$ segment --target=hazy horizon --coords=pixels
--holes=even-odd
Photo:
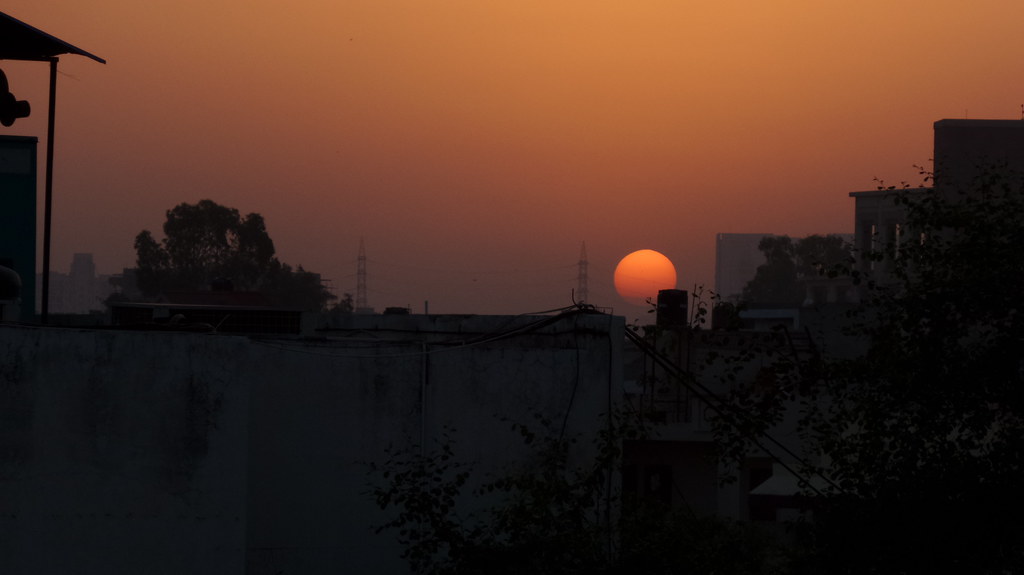
[[[999,1],[960,2],[758,3],[615,2],[313,1],[292,4],[157,1],[141,5],[120,0],[40,3],[17,0],[6,3],[3,12],[108,60],[106,66],[80,56],[61,56],[58,78],[52,269],[65,272],[74,252],[93,252],[98,273],[115,273],[134,264],[133,238],[144,228],[160,237],[166,209],[204,199],[263,216],[281,261],[322,274],[337,294],[355,293],[359,240],[365,239],[371,307],[430,305],[431,313],[527,313],[571,304],[581,243],[587,242],[590,301],[631,317],[643,314],[614,295],[611,275],[620,257],[643,247],[663,252],[677,266],[680,289],[713,288],[715,234],[764,231],[795,236],[853,231],[853,203],[848,192],[919,180],[917,165],[930,165],[933,121],[945,118],[1018,118],[1022,111],[1017,56],[1024,41],[1016,29],[1024,7]],[[0,134],[37,136],[42,167],[48,70],[46,64],[2,61],[13,94],[32,103],[33,114]]]

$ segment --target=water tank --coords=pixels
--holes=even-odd
[[[689,298],[687,290],[669,289],[659,290],[657,300],[657,325],[663,327],[684,327],[688,325],[688,300]]]

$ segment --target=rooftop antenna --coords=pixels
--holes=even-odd
[[[589,300],[588,287],[588,264],[585,241],[581,245],[580,257],[578,263],[578,272],[577,303],[585,303]]]

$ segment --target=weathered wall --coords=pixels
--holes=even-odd
[[[469,318],[452,326],[432,317],[375,318],[321,341],[169,333],[73,330],[0,326],[0,571],[7,573],[271,573],[406,572],[391,534],[375,534],[373,528],[385,519],[367,497],[367,461],[378,461],[386,448],[434,443],[450,427],[458,454],[491,470],[521,459],[527,451],[507,420],[530,422],[536,412],[560,423],[565,418],[568,433],[593,433],[601,426],[609,397],[621,392],[623,319],[599,316],[567,318],[536,330],[484,342],[465,339],[487,327],[487,320]]]
[[[239,573],[244,553],[246,424],[248,389],[229,359],[245,353],[248,342],[239,338],[217,338],[178,334],[87,331],[0,326],[0,562],[4,573]]]
[[[568,411],[567,433],[592,433],[602,426],[610,384],[617,395],[621,388],[622,318],[594,317],[566,319],[540,330],[483,343],[473,343],[462,330],[494,329],[510,318],[492,318],[479,326],[480,318],[468,318],[457,325],[444,324],[445,317],[355,317],[348,333],[364,336],[321,343],[256,342],[262,364],[280,376],[260,379],[252,388],[249,467],[249,573],[406,573],[393,533],[375,535],[373,527],[386,520],[366,495],[369,479],[364,461],[378,461],[387,447],[435,446],[448,428],[458,457],[480,463],[482,473],[525,458],[529,452],[508,421],[532,423],[536,413],[560,422]]]
[[[267,376],[253,382],[252,392],[249,476],[248,572],[257,575],[279,573],[400,572],[404,566],[390,537],[375,536],[371,526],[381,521],[368,496],[365,461],[374,460],[388,442],[399,441],[417,428],[420,357],[387,356],[411,351],[403,346],[363,350],[328,346],[313,348],[298,342],[257,344]],[[385,353],[380,359],[370,356],[374,353]]]

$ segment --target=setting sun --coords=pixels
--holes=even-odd
[[[643,304],[648,300],[656,300],[659,290],[676,288],[677,276],[675,266],[668,258],[659,252],[647,248],[630,253],[618,263],[614,273],[614,286],[619,295],[624,299],[633,304]]]

